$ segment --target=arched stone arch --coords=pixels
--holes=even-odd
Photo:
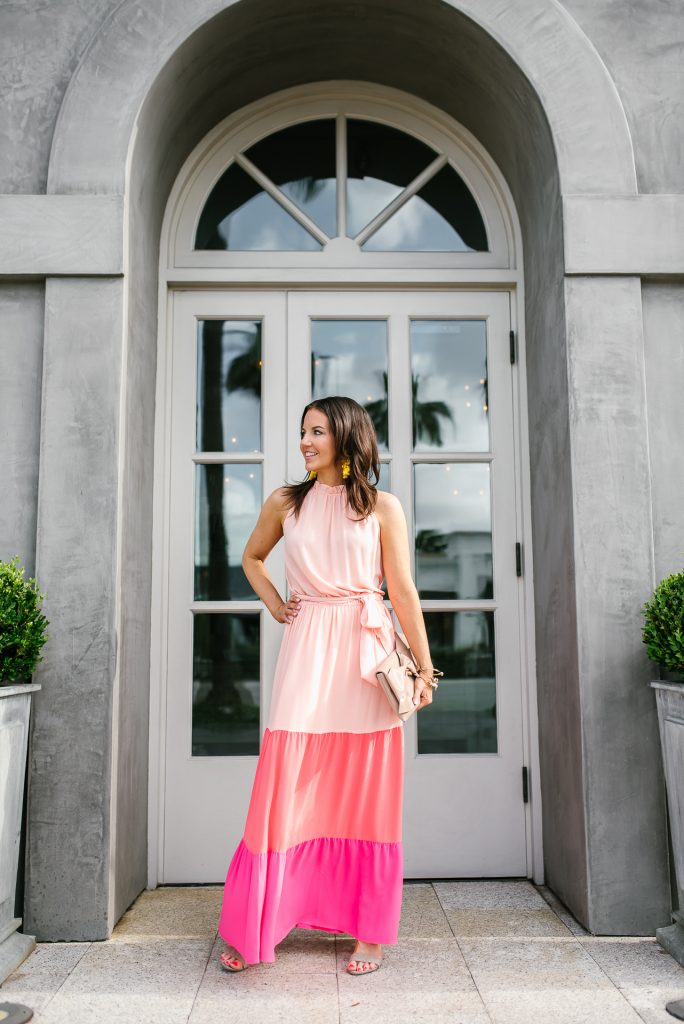
[[[177,0],[159,9],[140,0],[123,0],[93,39],[67,89],[56,128],[49,165],[48,192],[98,192],[121,193],[125,190],[126,162],[137,116],[161,71],[183,46],[220,16],[229,31],[240,28],[247,14],[262,6],[259,22],[267,20],[273,5],[252,0],[203,0],[189,5]],[[625,114],[611,77],[592,44],[566,10],[556,0],[531,0],[522,7],[497,0],[484,4],[475,0],[445,0],[438,4],[421,4],[414,17],[429,23],[431,7],[450,8],[452,13],[469,19],[504,50],[535,89],[547,117],[557,153],[558,170],[563,194],[590,193],[635,194],[636,178],[633,150]],[[295,13],[302,3],[279,4],[278,17],[285,24],[290,6]],[[402,4],[388,4],[384,10],[392,17],[403,17]],[[380,14],[384,5],[378,4],[373,14]],[[222,31],[217,24],[210,31]]]
[[[96,591],[106,593],[107,627],[93,618],[84,627],[73,594],[93,595],[92,563],[82,565],[79,585],[65,581],[60,557],[42,559],[44,585],[66,609],[53,644],[53,673],[71,692],[64,705],[78,715],[84,685],[101,710],[90,743],[102,756],[86,778],[60,744],[53,714],[36,709],[32,763],[46,766],[31,777],[25,927],[43,939],[103,939],[147,882],[147,807],[153,451],[160,231],[166,202],[180,168],[195,145],[227,115],[271,93],[308,82],[338,80],[379,83],[420,97],[459,121],[483,146],[507,180],[521,226],[525,286],[511,294],[517,321],[524,329],[529,431],[530,491],[535,578],[536,657],[540,696],[539,710],[546,881],[586,925],[614,932],[624,927],[620,907],[630,907],[630,926],[649,930],[666,894],[666,842],[656,800],[649,796],[633,809],[633,831],[654,836],[648,851],[629,846],[618,883],[605,883],[607,857],[587,831],[588,800],[596,817],[625,800],[632,787],[658,794],[657,736],[641,726],[650,713],[643,700],[634,764],[641,775],[600,773],[610,755],[599,731],[587,739],[581,688],[579,599],[588,617],[588,580],[576,581],[576,425],[581,386],[568,381],[571,371],[587,390],[594,366],[584,350],[584,379],[568,356],[565,304],[584,310],[577,329],[588,347],[594,335],[591,314],[607,304],[596,291],[591,308],[585,303],[582,278],[565,288],[563,197],[580,195],[629,196],[637,192],[632,143],[619,97],[602,61],[579,27],[556,0],[528,0],[523,6],[497,0],[249,0],[170,0],[162,5],[122,0],[91,42],[67,89],[54,135],[47,192],[125,195],[124,222],[116,224],[127,240],[123,277],[49,280],[47,286],[38,554],[59,550],[62,538],[48,503],[68,478],[71,488],[92,488],[93,465],[99,470],[91,530],[103,547]],[[87,359],[89,410],[96,408],[106,449],[81,458],[50,436],[50,424],[58,425],[73,366]],[[42,827],[64,786],[82,815],[78,850],[68,849]],[[640,407],[638,364],[625,355],[618,409]],[[642,491],[643,436],[636,421],[628,437],[634,492]],[[609,296],[627,311],[615,329],[629,326],[637,303],[629,279]],[[88,659],[73,665],[72,633],[79,628]],[[640,885],[638,907],[633,883],[650,855],[648,884]],[[67,889],[78,895],[67,909],[61,894]],[[646,550],[648,539],[638,536],[632,550]],[[101,873],[85,885],[97,860]],[[634,522],[649,520],[640,506]]]

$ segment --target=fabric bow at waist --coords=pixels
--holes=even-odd
[[[296,594],[302,601],[331,604],[357,602],[361,603],[360,623],[361,627],[359,657],[361,679],[375,686],[379,685],[375,676],[375,670],[379,663],[395,649],[395,632],[390,612],[384,603],[383,594],[371,591],[352,595],[338,596],[317,596],[302,594]]]

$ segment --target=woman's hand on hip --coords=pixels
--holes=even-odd
[[[277,610],[273,613],[273,617],[279,622],[284,623],[288,623],[292,622],[298,613],[300,608],[300,598],[294,595],[287,601],[281,603]]]

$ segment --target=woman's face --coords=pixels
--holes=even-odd
[[[305,415],[300,435],[300,447],[307,470],[314,470],[318,473],[327,468],[335,468],[335,445],[327,416],[321,411],[317,409],[309,409]]]

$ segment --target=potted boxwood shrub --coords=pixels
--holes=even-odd
[[[651,686],[656,690],[660,735],[667,794],[677,887],[678,908],[673,912],[673,925],[656,930],[656,937],[662,946],[684,966],[684,571],[668,576],[658,584],[651,599],[642,607],[645,618],[642,636],[650,659],[661,666],[661,679],[652,681]]]
[[[40,689],[40,684],[31,682],[31,676],[48,636],[45,629],[49,623],[39,608],[44,596],[38,589],[35,579],[24,579],[25,572],[16,555],[10,562],[0,561],[0,983],[20,964],[35,946],[35,938],[17,932],[23,920],[14,917],[15,892],[16,886],[32,692]]]

